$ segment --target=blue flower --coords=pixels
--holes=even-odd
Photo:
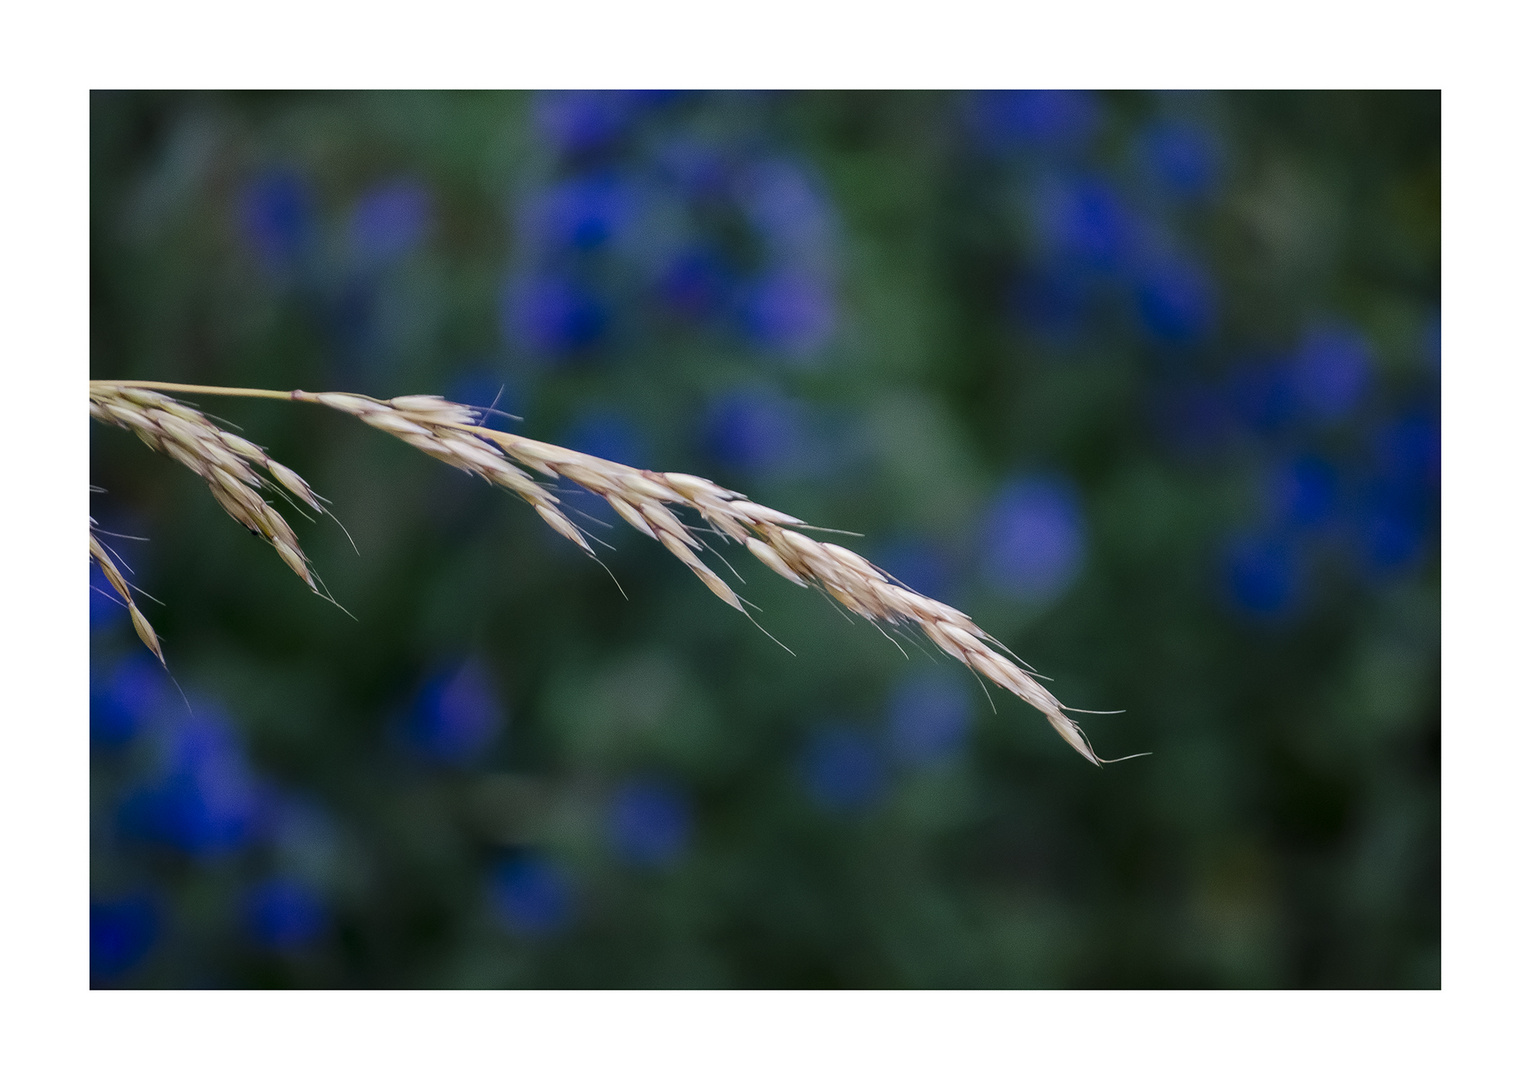
[[[1031,477],[1007,483],[993,499],[982,528],[984,572],[989,582],[1001,591],[1033,603],[1044,604],[1059,596],[1075,578],[1084,564],[1085,523],[1073,486],[1058,478]]]
[[[90,732],[92,744],[104,748],[120,747],[132,740],[156,713],[165,699],[168,689],[168,678],[160,665],[151,656],[135,654],[119,664],[108,677],[93,684],[90,695]]]
[[[1294,361],[1294,380],[1298,401],[1308,415],[1321,421],[1334,422],[1351,415],[1361,404],[1370,386],[1372,361],[1370,345],[1360,332],[1348,326],[1334,325],[1310,331],[1301,342]]]
[[[759,345],[798,360],[810,358],[821,351],[832,337],[836,322],[836,310],[832,291],[827,283],[811,275],[787,272],[771,273],[746,285],[741,298],[740,317],[742,329],[749,339]]]
[[[1299,553],[1291,542],[1280,537],[1248,535],[1235,538],[1228,544],[1224,554],[1224,580],[1230,598],[1238,609],[1259,619],[1279,618],[1293,612],[1301,597],[1303,567]]]
[[[1287,428],[1296,417],[1298,406],[1298,391],[1291,367],[1277,362],[1257,360],[1245,363],[1236,368],[1230,376],[1228,387],[1229,399],[1236,417],[1253,430],[1268,435],[1277,433]]]
[[[901,537],[890,540],[875,552],[875,563],[890,576],[923,595],[937,599],[949,595],[953,576],[951,561],[936,544],[918,537]]]
[[[805,433],[805,424],[801,408],[789,399],[769,390],[737,389],[713,399],[702,414],[705,447],[714,459],[729,467],[760,473],[788,470],[799,458]]]
[[[484,666],[477,659],[469,659],[429,680],[419,694],[406,722],[404,732],[407,743],[424,757],[444,764],[463,765],[471,763],[486,751],[505,725],[505,713]]]
[[[294,171],[286,169],[273,169],[256,176],[241,191],[239,199],[239,222],[245,241],[268,269],[277,272],[288,271],[307,254],[314,241],[315,231],[314,199],[306,180]]]
[[[994,150],[1014,148],[1063,150],[1082,147],[1092,139],[1099,127],[1100,107],[1089,92],[1066,90],[995,90],[978,92],[973,97],[969,113],[972,124],[981,140]]]
[[[732,169],[729,159],[720,149],[705,142],[683,136],[670,139],[658,152],[658,164],[662,178],[679,188],[684,197],[701,202],[716,202],[727,196],[732,184]]]
[[[1204,458],[1213,454],[1223,447],[1231,431],[1232,411],[1229,403],[1217,387],[1193,381],[1164,388],[1155,394],[1153,400],[1154,424],[1160,435],[1173,450],[1193,458]]]
[[[1361,497],[1352,526],[1353,540],[1363,570],[1369,577],[1382,578],[1412,566],[1423,554],[1427,538],[1424,514],[1416,499],[1380,484],[1371,486]]]
[[[784,160],[766,160],[752,165],[743,178],[741,194],[745,213],[763,244],[769,261],[779,266],[818,269],[829,256],[833,241],[833,216],[830,203],[806,168],[795,162]]]
[[[619,858],[629,863],[643,867],[658,867],[672,864],[682,856],[690,840],[692,826],[691,803],[680,789],[664,780],[645,778],[628,781],[617,790],[611,802],[608,823],[610,841]]]
[[[130,972],[145,958],[157,940],[160,932],[160,913],[154,899],[146,893],[137,893],[111,900],[92,900],[90,904],[90,967],[92,979],[113,980]]]
[[[670,308],[685,316],[695,319],[702,319],[723,310],[732,289],[732,275],[729,265],[716,249],[708,245],[694,245],[681,250],[670,259],[662,274],[659,286],[661,296]]]
[[[163,765],[156,779],[127,796],[118,813],[124,834],[130,838],[164,846],[200,858],[212,858],[241,850],[254,840],[261,825],[265,800],[261,785],[248,766],[229,723],[214,710],[202,706],[192,718],[182,719],[170,712],[172,726],[165,733]]]
[[[635,212],[635,196],[626,184],[613,174],[601,173],[566,180],[542,192],[531,201],[526,214],[527,229],[533,242],[545,252],[597,250],[615,238]]]
[[[845,813],[863,810],[871,806],[881,794],[885,781],[883,765],[871,740],[857,730],[844,727],[829,727],[813,732],[803,752],[800,763],[802,779],[812,800],[826,810]]]
[[[702,93],[702,91],[670,89],[637,89],[628,91],[636,105],[648,109],[664,109],[678,104]]]
[[[398,178],[372,187],[360,196],[350,212],[349,231],[351,246],[362,259],[369,262],[391,261],[409,253],[424,239],[431,223],[432,201],[429,190],[416,179]]]
[[[558,151],[573,157],[609,150],[627,131],[635,115],[635,102],[630,93],[623,91],[579,90],[575,91],[552,91],[539,94],[533,106],[533,120],[537,129]]]
[[[328,914],[323,900],[312,887],[297,879],[286,877],[273,877],[252,886],[245,896],[243,906],[246,929],[252,940],[262,948],[284,951],[301,949],[316,942],[328,929]]]
[[[559,864],[541,854],[525,853],[506,860],[491,872],[489,887],[491,905],[496,915],[507,928],[519,935],[535,938],[551,936],[564,929],[572,919],[574,895],[572,884],[567,874]]]
[[[626,464],[640,464],[648,459],[641,434],[630,419],[618,412],[606,409],[591,408],[580,411],[561,436],[561,444],[570,449]]]
[[[909,764],[927,764],[951,757],[960,750],[966,738],[972,720],[972,700],[966,683],[953,674],[943,672],[911,676],[899,684],[893,694],[888,711],[888,732],[891,748],[897,757]]]
[[[1114,187],[1101,177],[1085,176],[1046,183],[1039,189],[1034,206],[1037,230],[1044,250],[1054,257],[1098,273],[1114,273],[1126,267],[1137,245],[1138,224]]]
[[[1053,337],[1064,337],[1077,332],[1083,325],[1090,299],[1091,289],[1088,277],[1075,266],[1053,264],[1030,270],[1018,276],[1011,289],[1010,298],[1014,312],[1023,325]]]
[[[1171,256],[1154,260],[1140,271],[1137,293],[1138,312],[1145,328],[1151,336],[1170,344],[1190,344],[1204,339],[1213,329],[1216,316],[1215,292],[1212,279],[1200,265],[1185,256]]]
[[[1441,476],[1441,431],[1438,407],[1414,409],[1386,421],[1373,436],[1372,444],[1373,456],[1380,474],[1388,483],[1420,495],[1429,495],[1439,491]]]
[[[1309,454],[1299,456],[1278,466],[1269,480],[1267,497],[1272,516],[1278,523],[1303,528],[1321,527],[1335,518],[1339,503],[1339,473],[1332,463],[1318,456]]]
[[[1190,201],[1202,200],[1214,194],[1222,178],[1223,164],[1222,149],[1209,131],[1199,125],[1186,121],[1161,121],[1151,126],[1140,135],[1138,147],[1139,158],[1146,172],[1167,191],[1180,198]]]
[[[513,277],[506,285],[501,304],[502,327],[507,340],[526,347],[540,355],[557,358],[588,349],[600,342],[606,333],[610,317],[607,305],[591,290],[573,279],[558,275]]]

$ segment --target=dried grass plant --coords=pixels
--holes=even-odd
[[[483,412],[436,396],[413,395],[381,400],[349,393],[288,392],[139,381],[95,380],[89,384],[92,417],[133,432],[151,448],[180,462],[206,481],[213,496],[231,517],[270,543],[287,566],[317,593],[322,591],[292,529],[266,495],[280,495],[324,514],[323,503],[296,473],[170,394],[256,397],[312,403],[347,413],[446,463],[519,495],[554,530],[595,557],[581,529],[559,507],[559,498],[531,473],[552,481],[567,480],[604,498],[630,526],[661,544],[725,602],[748,615],[735,591],[701,559],[705,530],[743,546],[757,561],[798,586],[818,589],[850,611],[870,621],[917,631],[968,668],[1037,708],[1070,746],[1092,763],[1103,764],[1066,708],[994,638],[959,610],[915,592],[850,549],[806,535],[816,527],[697,476],[640,469],[483,426]],[[90,553],[129,610],[136,632],[163,664],[164,656],[153,630],[134,601],[130,588],[93,529]],[[670,507],[693,511],[706,528],[684,523]]]

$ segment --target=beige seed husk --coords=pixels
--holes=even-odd
[[[196,409],[151,389],[94,381],[89,385],[93,418],[131,430],[153,449],[159,451],[203,478],[219,505],[241,525],[271,542],[282,559],[310,588],[318,591],[295,534],[280,513],[259,495],[265,481],[245,463],[251,462],[264,468],[272,478],[270,485],[288,491],[322,514],[322,506],[298,473],[274,461],[253,443],[220,428]]]
[[[554,510],[539,505],[535,507],[537,514],[556,531],[588,552],[591,550],[587,542],[574,525],[565,516]]]
[[[731,588],[714,572],[704,565],[693,565],[692,570],[713,593],[739,611],[743,612],[743,605]]]
[[[678,559],[694,571],[699,567],[704,566],[696,555],[689,548],[673,535],[667,532],[659,532],[658,538],[664,547],[668,550]]]
[[[888,581],[887,575],[860,555],[839,545],[817,541],[792,527],[804,524],[800,519],[749,500],[706,479],[683,473],[655,473],[477,425],[474,410],[430,395],[404,395],[385,402],[354,394],[291,392],[291,399],[317,403],[353,415],[437,458],[511,490],[531,504],[548,526],[590,552],[586,539],[567,517],[552,507],[558,501],[513,465],[511,461],[551,478],[567,480],[603,496],[630,526],[658,541],[724,601],[743,611],[739,597],[695,553],[703,547],[666,504],[687,506],[726,537],[742,543],[754,558],[790,582],[818,587],[849,610],[870,620],[917,628],[937,646],[980,675],[1037,708],[1066,742],[1093,763],[1101,764],[1080,729],[1050,692],[990,644],[991,640],[963,612]],[[184,441],[187,430],[176,430],[177,438],[144,421],[142,412],[161,400],[149,392],[112,383],[92,383],[92,415],[131,429],[157,450]],[[228,483],[209,476],[215,495],[242,524],[247,516],[276,544],[286,542],[263,500],[260,507],[219,488]],[[279,483],[308,503],[302,492],[273,471]],[[197,418],[172,413],[194,432]]]
[[[730,505],[733,511],[742,517],[759,522],[767,522],[782,526],[799,525],[803,524],[802,520],[793,516],[744,500],[738,500]]]
[[[854,574],[866,580],[882,582],[888,580],[869,561],[853,551],[832,543],[824,542],[819,546]]]
[[[710,499],[696,500],[696,508],[705,520],[737,543],[746,543],[750,538],[749,532],[741,522],[729,514],[724,505]]]
[[[662,536],[672,537],[688,547],[700,550],[702,545],[692,537],[690,533],[674,514],[661,504],[650,502],[640,504],[641,513]]]
[[[136,604],[126,580],[104,547],[92,533],[89,539],[89,551],[106,578],[127,606],[131,622],[137,635],[145,646],[165,665],[163,651],[153,628]]]
[[[775,550],[763,542],[753,537],[747,537],[744,545],[756,559],[781,576],[800,586],[807,587],[808,583],[793,570],[787,564]]]
[[[651,475],[635,469],[627,470],[631,475],[623,476],[623,485],[625,489],[648,500],[667,501],[685,501],[677,498],[678,493],[666,484],[660,483]]]
[[[136,604],[132,604],[129,608],[130,619],[137,635],[145,646],[149,648],[164,666],[165,664],[162,648],[151,625]]]
[[[621,497],[616,495],[607,495],[607,500],[624,520],[632,527],[652,539],[657,539],[657,535],[639,511]]]

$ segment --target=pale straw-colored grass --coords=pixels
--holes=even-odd
[[[163,665],[165,661],[156,633],[136,603],[129,585],[113,559],[94,532],[95,520],[91,520],[92,530],[89,541],[90,556],[102,571],[106,579],[127,607],[133,627],[143,644],[153,652]]]
[[[567,480],[604,498],[630,526],[661,544],[723,601],[744,612],[739,596],[701,558],[705,530],[741,545],[758,561],[796,585],[819,589],[851,612],[870,621],[917,631],[971,670],[1040,710],[1060,736],[1092,763],[1103,763],[1060,702],[963,612],[911,590],[852,550],[808,536],[806,523],[694,475],[645,470],[482,426],[479,411],[434,396],[414,395],[382,400],[346,393],[283,392],[161,383],[101,381],[91,383],[92,412],[98,419],[134,430],[150,447],[168,454],[202,475],[230,515],[267,538],[311,588],[314,582],[290,528],[259,495],[260,481],[244,462],[260,464],[285,488],[315,509],[321,509],[305,483],[247,442],[220,430],[201,414],[161,392],[274,398],[314,403],[352,415],[449,464],[509,490],[526,500],[550,527],[594,555],[579,527],[559,509],[559,498],[526,470],[553,480]],[[706,528],[684,523],[670,507],[694,511]]]
[[[322,505],[299,475],[268,457],[261,448],[239,436],[218,427],[201,412],[152,389],[103,382],[90,383],[90,412],[95,419],[132,431],[151,448],[178,461],[201,477],[224,510],[246,528],[270,542],[282,559],[314,592],[318,590],[296,534],[277,510],[261,496],[262,491],[280,488],[322,514]],[[266,480],[251,468],[252,463],[266,470],[273,480]]]

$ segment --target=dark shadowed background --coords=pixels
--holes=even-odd
[[[308,554],[347,614],[315,597],[184,470],[119,430],[92,426],[92,511],[131,568],[188,704],[134,637],[122,608],[91,592],[91,981],[98,986],[1432,987],[1440,985],[1440,103],[1438,93],[562,93],[522,94],[95,94],[91,106],[92,376],[377,394],[434,393],[515,413],[514,430],[639,466],[699,473],[818,524],[864,534],[846,542],[924,592],[959,606],[1047,676],[1066,704],[1126,713],[1083,719],[1102,755],[1153,754],[1097,770],[1072,753],[1037,714],[946,660],[903,648],[733,552],[744,594],[788,654],[595,500],[572,497],[620,585],[517,501],[346,417],[299,404],[195,398],[305,476],[345,523],[296,521]]]

